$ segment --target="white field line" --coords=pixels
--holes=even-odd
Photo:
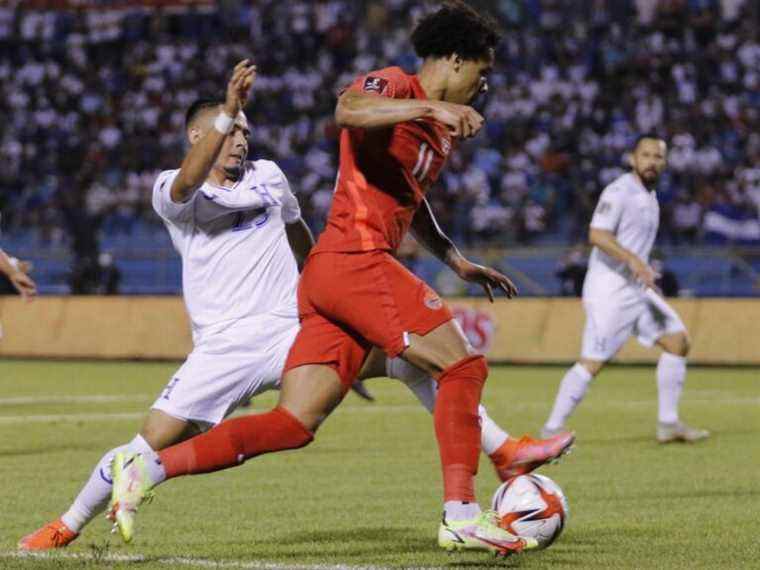
[[[148,556],[144,555],[69,553],[62,552],[44,553],[34,553],[11,551],[0,551],[0,559],[7,559],[23,560],[27,559],[50,560],[70,560],[87,561],[99,563],[135,563],[137,567],[147,563],[165,565],[169,567],[186,566],[204,568],[222,568],[250,570],[348,570],[380,570],[386,567],[316,564],[283,564],[260,561],[248,561],[216,560],[203,558]]]
[[[152,397],[147,394],[121,395],[47,395],[43,397],[39,396],[24,396],[18,397],[0,398],[0,406],[26,405],[31,404],[43,405],[65,403],[99,403],[122,402],[136,402],[149,401]]]
[[[147,412],[147,407],[145,411],[124,413],[93,413],[0,415],[0,424],[70,422],[90,422],[138,420],[144,417]],[[377,404],[356,406],[351,404],[339,407],[337,413],[365,414],[386,413],[423,413],[424,409],[418,404],[388,405]],[[630,409],[657,405],[657,399],[642,399],[640,400],[601,400],[593,402],[586,402],[583,408],[615,408]],[[760,406],[760,397],[746,398],[683,398],[682,403],[734,406]],[[512,402],[505,407],[512,412],[537,408],[544,408],[551,402],[547,401]],[[263,412],[264,408],[241,408],[232,415],[236,416]],[[46,397],[39,400],[46,402],[50,398]]]

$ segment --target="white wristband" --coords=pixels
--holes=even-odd
[[[231,130],[234,123],[234,119],[225,113],[221,111],[217,116],[214,122],[214,128],[223,135],[227,135]]]

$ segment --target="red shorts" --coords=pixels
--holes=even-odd
[[[290,350],[285,366],[285,371],[307,364],[324,364],[333,367],[339,375],[345,389],[349,388],[356,378],[371,347],[376,345],[390,357],[395,357],[409,346],[409,334],[424,335],[453,318],[450,309],[430,287],[414,275],[386,251],[374,250],[369,252],[347,253],[321,252],[310,257],[301,276],[298,291],[299,314],[301,329]]]

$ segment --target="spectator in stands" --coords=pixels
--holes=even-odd
[[[581,297],[583,285],[588,266],[586,253],[586,249],[584,245],[576,245],[562,257],[558,266],[555,274],[560,281],[560,295],[566,297],[570,296]]]
[[[157,235],[161,228],[152,211],[145,182],[182,155],[181,108],[216,84],[232,62],[253,54],[259,69],[255,99],[247,110],[253,125],[252,150],[277,161],[299,188],[303,212],[315,230],[323,225],[336,170],[337,131],[332,116],[335,92],[359,71],[386,65],[414,66],[412,48],[398,32],[425,10],[422,0],[389,0],[383,4],[333,0],[280,2],[265,0],[253,3],[228,2],[206,14],[193,9],[158,11],[140,9],[36,10],[17,2],[0,6],[0,113],[5,119],[0,126],[0,206],[7,212],[6,237],[70,246],[80,267],[84,258],[97,259],[101,240]],[[670,139],[672,176],[663,183],[663,204],[672,214],[664,218],[661,234],[691,244],[716,238],[716,228],[737,226],[743,242],[760,243],[752,228],[760,223],[760,158],[760,5],[742,0],[612,2],[605,0],[507,2],[493,2],[491,9],[509,31],[500,47],[488,97],[482,104],[489,122],[481,135],[455,151],[460,163],[434,192],[445,204],[454,239],[465,244],[569,243],[587,222],[594,194],[623,171],[625,150],[640,131],[653,129]]]

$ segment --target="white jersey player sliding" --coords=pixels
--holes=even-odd
[[[691,428],[679,420],[678,405],[686,374],[686,359],[689,349],[689,341],[684,324],[676,313],[656,290],[655,281],[657,276],[648,263],[659,225],[659,208],[655,186],[666,165],[667,146],[664,140],[655,135],[644,135],[637,139],[631,157],[632,171],[617,178],[602,192],[590,225],[590,241],[593,246],[583,290],[583,304],[586,314],[586,323],[582,343],[581,359],[566,374],[561,382],[553,409],[542,431],[544,437],[564,430],[565,423],[587,392],[590,382],[618,351],[632,334],[637,334],[640,343],[648,347],[659,345],[663,350],[656,371],[659,400],[657,438],[661,443],[680,441],[691,442],[709,437],[708,431]]]
[[[71,543],[88,522],[105,509],[111,494],[110,462],[117,452],[152,453],[179,442],[213,426],[256,394],[278,388],[285,360],[299,328],[296,297],[298,269],[295,257],[305,258],[314,241],[301,217],[299,206],[282,171],[273,162],[265,160],[247,161],[249,126],[243,111],[255,79],[255,67],[246,59],[235,67],[223,101],[199,100],[189,108],[185,127],[191,145],[180,169],[161,172],[153,188],[153,206],[164,221],[183,263],[183,294],[192,325],[194,349],[154,403],[139,433],[131,442],[108,451],[95,466],[91,476],[68,510],[59,518],[20,540],[19,549],[32,550],[59,548]],[[564,453],[572,445],[573,435],[566,432],[547,441],[511,438],[492,421],[481,406],[482,444],[502,480],[534,469]],[[371,354],[360,375],[360,379],[385,375],[404,381],[430,412],[435,402],[435,380],[398,358],[389,361],[381,351]]]

